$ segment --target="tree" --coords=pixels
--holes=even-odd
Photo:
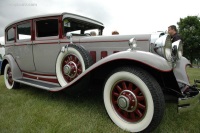
[[[183,55],[191,61],[191,63],[193,62],[195,58],[200,58],[200,18],[197,16],[188,16],[185,18],[180,18],[180,22],[177,22],[179,29],[179,34],[181,35],[183,42]]]

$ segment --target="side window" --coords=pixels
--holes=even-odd
[[[31,39],[31,23],[29,22],[21,24],[20,23],[17,27],[17,39],[20,40]]]
[[[42,20],[36,21],[36,36],[39,37],[45,37],[54,36],[58,36],[58,19],[49,19],[47,20]]]
[[[14,28],[13,27],[9,29],[8,28],[7,35],[7,41],[14,41],[15,33],[14,32]]]

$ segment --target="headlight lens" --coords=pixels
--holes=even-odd
[[[166,60],[171,61],[172,47],[171,37],[168,35],[164,35],[162,36],[156,40],[155,45],[154,51],[158,54],[166,59]]]
[[[183,54],[183,44],[181,40],[178,40],[172,43],[172,55],[175,61],[176,60],[177,60],[181,58]]]

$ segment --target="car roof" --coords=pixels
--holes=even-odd
[[[89,18],[79,15],[77,15],[72,13],[62,12],[64,13],[60,13],[48,14],[40,15],[28,17],[14,21],[6,26],[5,29],[6,29],[12,25],[20,22],[32,19],[42,18],[47,17],[63,16],[65,15],[68,16],[73,16],[75,18],[81,18],[85,20],[89,20],[91,23],[91,21],[101,26],[103,26],[103,23],[100,22],[96,20]]]

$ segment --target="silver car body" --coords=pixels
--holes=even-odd
[[[169,86],[166,85],[165,87],[176,92],[176,95],[180,96],[181,92],[179,88],[179,82],[190,86],[185,69],[186,65],[190,64],[188,60],[183,57],[177,62],[175,67],[173,67],[172,63],[168,61],[164,58],[156,54],[152,51],[153,47],[153,44],[156,40],[162,34],[158,33],[154,34],[130,35],[126,35],[104,36],[101,35],[104,27],[102,23],[92,19],[73,14],[67,13],[60,14],[53,14],[49,15],[32,17],[17,21],[10,24],[5,28],[5,36],[6,38],[8,29],[25,22],[31,22],[31,39],[26,39],[21,41],[15,38],[15,40],[11,41],[6,40],[5,45],[5,56],[2,65],[4,68],[8,61],[11,65],[11,69],[13,73],[13,77],[14,81],[37,87],[43,89],[51,91],[58,91],[69,88],[71,85],[76,84],[76,82],[83,78],[89,73],[93,73],[96,69],[112,63],[118,61],[125,61],[126,63],[139,64],[144,66],[149,69],[154,71],[149,73],[161,73],[168,76],[163,76],[163,80],[167,83],[169,79],[170,81]],[[60,33],[62,30],[61,24],[67,18],[74,19],[82,22],[86,22],[90,24],[96,25],[99,29],[99,36],[72,36],[73,44],[80,45],[89,52],[93,59],[94,64],[91,66],[74,80],[65,86],[61,87],[58,81],[56,73],[56,64],[57,58],[62,48],[70,43],[70,39],[67,39],[65,35]],[[57,36],[47,37],[37,37],[36,22],[41,20],[50,19],[58,19],[59,23],[59,33]],[[137,47],[133,50],[130,50],[128,43],[131,38],[135,39],[137,43]],[[3,74],[3,68],[1,74]],[[32,82],[27,82],[31,80]]]

